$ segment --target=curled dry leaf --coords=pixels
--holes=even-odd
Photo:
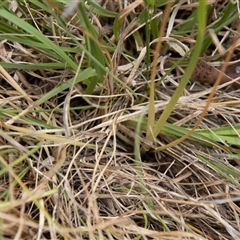
[[[199,60],[195,69],[191,77],[192,82],[193,81],[196,81],[202,83],[207,83],[214,84],[221,70],[210,65],[202,59],[199,59]],[[223,75],[221,80],[221,84],[224,83],[226,83],[238,77],[240,77],[240,63],[236,62],[238,63],[227,66],[226,72]],[[233,86],[240,87],[240,83],[239,81],[235,81],[237,82],[232,83]]]

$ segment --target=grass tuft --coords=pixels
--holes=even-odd
[[[235,1],[118,1],[28,0],[5,0],[0,3],[0,196],[0,239],[198,239],[240,239],[240,214],[239,165],[240,155],[239,92],[238,85],[230,85],[240,77],[236,67],[239,61],[239,4]],[[209,69],[216,68],[220,73],[217,78],[198,70],[200,58]],[[221,84],[222,71],[226,71],[231,82],[225,81]],[[193,82],[199,73],[206,82]]]

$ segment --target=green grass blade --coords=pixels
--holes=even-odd
[[[234,127],[230,126],[215,128],[211,128],[211,131],[207,129],[199,129],[195,131],[199,133],[205,135],[206,135],[210,132],[213,132],[218,135],[229,136],[238,136],[236,135],[240,134],[240,125],[235,125]]]
[[[224,9],[222,13],[222,15],[216,23],[216,24],[211,27],[215,32],[217,34],[223,28],[227,25],[232,22],[238,18],[239,18],[239,15],[236,10],[236,2],[230,1],[229,2],[225,8]],[[212,39],[209,35],[204,41],[203,44],[202,53],[205,53],[206,51],[212,43]]]
[[[110,11],[100,6],[97,2],[98,1],[90,0],[86,1],[90,3],[90,5],[94,7],[93,12],[100,15],[101,16],[112,18],[114,18],[118,15],[116,14],[118,13]],[[86,8],[89,9],[90,9],[90,7],[86,5]]]
[[[37,103],[39,105],[45,102],[51,98],[55,96],[65,90],[71,87],[72,85],[93,77],[97,75],[96,74],[95,70],[91,68],[87,68],[87,69],[81,72],[76,78],[77,79],[73,78],[71,79],[57,87],[53,89],[42,97]]]
[[[63,61],[67,63],[73,70],[77,70],[77,64],[71,60],[68,56],[64,51],[62,51],[61,47],[60,47],[56,45],[43,34],[40,32],[35,28],[28,23],[19,18],[15,15],[3,9],[0,9],[0,16],[13,23],[26,32],[32,35],[40,42],[44,44],[50,49],[54,51],[62,60]]]
[[[28,64],[18,63],[14,63],[0,62],[1,66],[6,69],[16,69],[33,70],[37,70],[44,69],[42,70],[49,69],[63,69],[67,67],[69,67],[69,65],[67,65],[64,63],[39,63],[35,64],[30,63]]]
[[[157,122],[153,130],[154,136],[156,136],[161,132],[162,128],[170,115],[175,106],[175,105],[182,94],[189,80],[196,65],[202,49],[202,45],[204,38],[206,23],[205,10],[206,12],[206,4],[203,0],[199,2],[198,15],[198,32],[196,44],[194,48],[192,56],[188,66],[180,82],[178,87],[174,93],[174,94]]]
[[[81,23],[86,30],[87,30],[90,35],[90,37],[88,34],[84,34],[87,49],[90,53],[92,55],[97,59],[97,63],[96,61],[92,61],[91,58],[88,58],[88,66],[94,66],[92,67],[96,70],[97,76],[92,78],[91,77],[91,82],[89,86],[88,85],[87,93],[91,94],[95,87],[98,82],[102,83],[104,79],[106,72],[107,71],[103,70],[101,66],[107,66],[108,64],[107,60],[102,50],[98,41],[97,42],[98,36],[98,34],[96,30],[90,22],[88,16],[87,16],[84,3],[80,3],[78,10],[81,17]]]
[[[200,156],[198,156],[201,160],[201,161],[205,163],[210,167],[216,172],[222,176],[226,179],[231,182],[236,186],[240,187],[240,185],[239,180],[238,180],[240,176],[240,172],[236,171],[236,169],[230,166],[227,166],[222,163],[213,162],[209,160],[204,157]],[[234,179],[235,176],[238,179]]]

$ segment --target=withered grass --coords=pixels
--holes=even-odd
[[[45,35],[58,46],[64,46],[69,55],[78,66],[77,71],[67,67],[50,67],[51,63],[61,63],[54,55],[29,45],[8,40],[0,35],[0,119],[0,239],[145,239],[155,239],[172,240],[176,239],[217,240],[240,239],[239,138],[240,105],[239,98],[240,90],[230,86],[231,82],[220,85],[198,130],[206,129],[218,140],[190,138],[173,147],[160,151],[155,151],[159,146],[163,146],[182,136],[166,127],[153,144],[145,139],[146,132],[143,127],[140,132],[136,132],[136,124],[131,120],[142,119],[146,122],[149,99],[149,70],[145,61],[146,51],[144,44],[145,40],[144,23],[136,25],[132,18],[143,10],[146,6],[141,0],[137,8],[127,8],[135,1],[103,1],[102,6],[110,11],[119,12],[125,8],[133,12],[122,21],[121,33],[118,40],[113,33],[113,20],[96,14],[90,8],[88,14],[92,24],[100,31],[99,42],[103,41],[113,64],[112,72],[109,71],[102,83],[97,84],[93,93],[85,93],[86,83],[73,84],[68,88],[37,105],[39,99],[68,80],[75,77],[86,67],[87,57],[85,53],[79,52],[75,41],[85,44],[79,25],[77,13],[69,18],[65,29],[58,25],[58,21],[42,9],[24,1],[11,1],[16,3],[16,9],[11,5],[11,10],[41,31],[46,30]],[[191,20],[191,14],[198,6],[196,1],[176,1],[172,7],[161,54],[158,60],[156,77],[155,104],[156,117],[160,116],[176,88],[186,66],[184,61],[173,70],[168,72],[172,65],[181,58],[181,54],[188,51],[195,43],[194,32],[181,33],[176,31],[186,22]],[[167,122],[183,129],[191,129],[200,115],[212,90],[211,84],[189,83]],[[203,54],[212,66],[220,66],[235,34],[237,22],[229,23],[218,32],[210,31],[212,43]],[[208,27],[219,21],[218,15],[229,1],[206,1],[212,7],[212,16],[208,20]],[[235,130],[236,145],[219,138],[215,129],[228,126]],[[24,64],[50,63],[48,67],[39,69],[6,67],[5,63]],[[138,135],[140,152],[147,144],[152,151],[142,151],[137,159],[134,153],[136,135]],[[155,18],[160,18],[165,6],[156,8]],[[154,42],[150,53],[151,59],[154,52]],[[239,54],[238,45],[233,54]],[[159,80],[166,74],[164,79],[160,84]],[[59,5],[52,1],[53,6]],[[32,38],[26,34],[26,39]]]

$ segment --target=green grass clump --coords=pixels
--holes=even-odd
[[[0,180],[0,239],[236,239],[240,238],[239,225],[239,148],[240,144],[239,105],[239,91],[228,82],[221,84],[221,72],[212,87],[212,76],[205,76],[206,83],[192,82],[192,75],[198,67],[198,59],[203,59],[210,68],[230,71],[229,60],[235,66],[240,50],[237,43],[239,14],[237,2],[231,1],[82,1],[50,0],[11,1],[5,0],[0,3]]]

